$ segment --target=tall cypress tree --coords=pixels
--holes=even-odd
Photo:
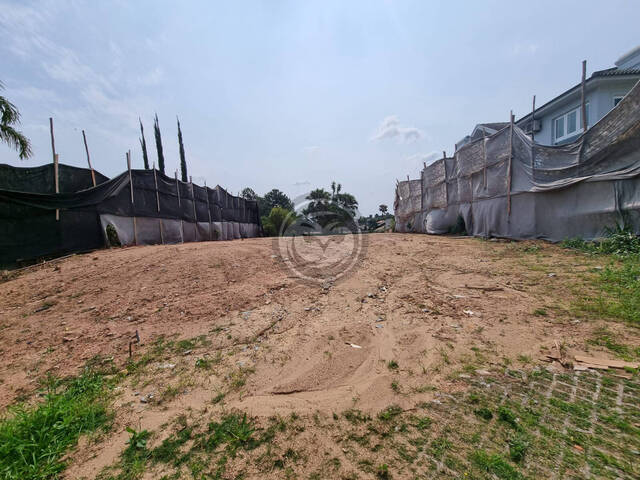
[[[144,168],[148,170],[149,168],[148,153],[147,155],[146,139],[145,141],[143,126],[141,120],[139,119],[141,131],[141,135],[140,142],[143,154]]]
[[[180,160],[181,174],[181,178],[183,182],[187,182],[188,178],[187,173],[187,166],[185,156],[185,152],[183,142],[181,129],[180,124],[178,117],[177,116],[178,136],[179,146]]]
[[[162,143],[161,136],[157,114],[156,113],[154,123],[154,131],[158,160],[159,170],[165,175],[165,165],[163,153]]]

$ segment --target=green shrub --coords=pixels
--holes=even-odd
[[[268,216],[264,216],[261,218],[264,234],[267,236],[278,236],[280,233],[285,231],[294,221],[296,217],[293,211],[277,206],[272,208]]]

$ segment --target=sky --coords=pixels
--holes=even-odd
[[[131,150],[134,168],[143,168],[138,119],[143,121],[151,162],[156,160],[152,119],[158,114],[169,176],[179,167],[176,116],[180,118],[189,170],[196,184],[221,185],[236,194],[248,185],[261,195],[276,187],[294,198],[334,180],[359,200],[361,215],[374,214],[382,202],[392,209],[396,179],[417,178],[422,165],[453,151],[454,144],[481,122],[508,121],[510,109],[518,118],[530,112],[532,94],[539,106],[580,81],[582,60],[586,58],[588,73],[613,66],[616,59],[640,43],[637,25],[640,9],[639,1],[400,1],[184,1],[15,1],[0,0],[0,79],[6,87],[2,94],[18,107],[22,115],[21,129],[31,140],[35,156],[26,162],[18,159],[16,152],[0,144],[0,162],[18,166],[32,166],[52,162],[48,117],[54,118],[56,149],[63,164],[87,166],[81,131],[85,129],[94,168],[110,177],[126,169],[125,151]]]

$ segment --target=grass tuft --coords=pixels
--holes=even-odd
[[[68,450],[77,443],[79,437],[84,434],[107,428],[111,419],[104,393],[107,388],[102,376],[86,369],[81,376],[69,381],[49,378],[46,384],[47,392],[43,402],[32,406],[18,406],[10,409],[9,415],[0,421],[0,471],[3,478],[10,479],[32,480],[56,478],[66,468],[66,462],[62,459]]]

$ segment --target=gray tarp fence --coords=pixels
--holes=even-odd
[[[180,181],[153,170],[133,170],[109,179],[96,172],[97,186],[93,188],[89,170],[60,165],[61,194],[51,193],[53,181],[52,167],[47,166],[25,169],[0,164],[0,173],[4,175],[0,180],[0,265],[10,265],[31,259],[99,248],[108,244],[106,229],[110,225],[114,228],[122,245],[176,243],[191,241],[224,240],[259,236],[261,229],[257,202],[241,199],[230,194],[220,187],[208,188]],[[56,220],[56,209],[60,218]]]
[[[640,83],[638,83],[615,108],[573,143],[560,146],[548,146],[537,144],[517,126],[511,125],[488,137],[479,139],[460,148],[452,158],[443,158],[424,168],[420,179],[398,182],[394,205],[397,231],[440,234],[449,232],[462,218],[468,233],[475,236],[526,239],[538,238],[556,241],[574,237],[592,239],[602,236],[605,226],[613,226],[623,218],[640,234]]]

